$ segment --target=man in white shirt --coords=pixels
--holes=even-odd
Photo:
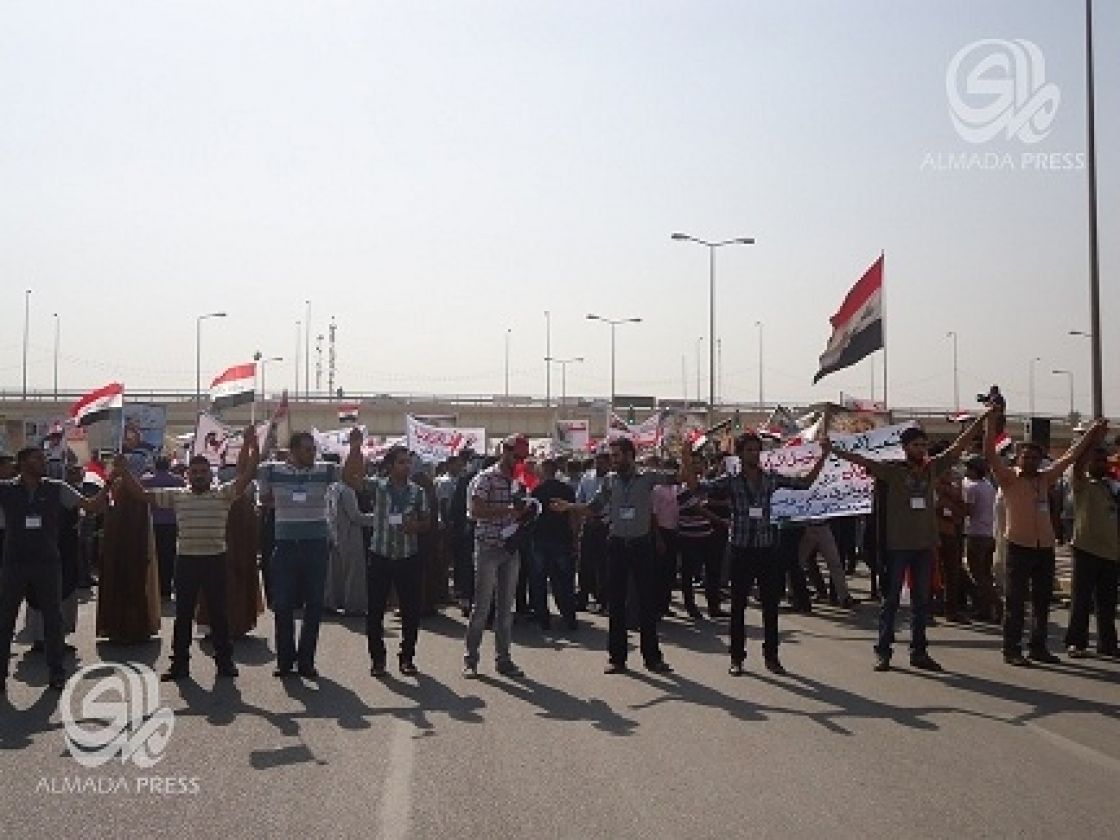
[[[967,462],[962,488],[967,514],[967,522],[965,527],[966,543],[966,555],[969,571],[976,585],[976,618],[981,621],[999,624],[1002,618],[1001,601],[993,573],[993,560],[995,549],[995,511],[996,489],[987,476],[986,462],[981,457],[974,457]]]

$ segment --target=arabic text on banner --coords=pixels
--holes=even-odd
[[[409,414],[406,418],[406,439],[409,450],[426,462],[437,463],[467,448],[479,453],[486,452],[486,429],[474,428],[450,428],[438,427],[423,423]]]
[[[871,514],[874,489],[874,481],[862,468],[832,456],[811,489],[803,491],[779,490],[772,499],[772,515],[775,520],[801,520]],[[832,438],[834,449],[855,452],[875,460],[902,460],[904,456],[899,440],[902,431],[914,424],[901,424],[873,429],[855,435],[838,435]],[[820,457],[820,446],[814,442],[792,447],[779,448],[762,453],[762,467],[779,473],[798,475],[808,472]]]

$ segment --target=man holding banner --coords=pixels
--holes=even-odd
[[[969,425],[949,448],[934,458],[928,458],[928,437],[922,429],[913,426],[902,431],[900,439],[905,458],[903,463],[879,462],[850,451],[835,450],[836,456],[858,466],[883,483],[886,532],[883,603],[880,612],[875,671],[890,671],[896,618],[905,573],[909,570],[912,602],[910,660],[912,667],[930,671],[942,671],[942,667],[927,652],[926,626],[932,568],[939,537],[934,495],[936,478],[955,464],[993,409],[989,408]]]
[[[778,542],[777,529],[772,520],[772,496],[781,488],[804,490],[812,486],[828,458],[831,448],[827,439],[821,441],[821,455],[808,473],[800,477],[785,475],[761,467],[761,440],[756,433],[747,432],[738,436],[734,444],[742,467],[738,475],[726,474],[710,481],[698,482],[690,445],[682,446],[682,460],[685,482],[692,491],[699,489],[704,493],[719,490],[727,492],[731,506],[731,522],[727,524],[731,558],[730,675],[741,676],[746,655],[745,642],[745,613],[748,594],[757,581],[762,603],[764,631],[763,653],[765,666],[771,673],[786,674],[778,656],[778,604],[783,588],[784,570],[776,554]]]

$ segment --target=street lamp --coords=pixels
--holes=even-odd
[[[684,233],[676,232],[671,235],[671,239],[677,241],[687,241],[702,245],[709,249],[709,375],[709,410],[714,409],[715,399],[715,288],[715,249],[729,245],[753,245],[756,241],[750,237],[739,237],[718,242],[710,242]]]
[[[304,390],[305,398],[310,398],[310,345],[311,323],[311,302],[309,299],[305,301],[306,307],[306,319],[304,323]]]
[[[507,400],[510,395],[510,387],[509,383],[510,377],[510,344],[512,328],[507,328],[505,332],[505,347],[504,386],[505,396]]]
[[[1041,357],[1034,357],[1030,360],[1029,371],[1029,413],[1032,419],[1035,414],[1035,366],[1037,362],[1041,361]]]
[[[1104,416],[1099,267],[1098,216],[1096,155],[1094,61],[1093,47],[1092,0],[1085,1],[1086,129],[1086,170],[1088,185],[1088,230],[1090,289],[1091,351],[1091,390],[1092,412],[1096,419]]]
[[[60,318],[57,312],[52,314],[55,320],[55,327],[53,365],[53,398],[57,404],[59,391],[58,382],[59,354],[60,346]]]
[[[759,377],[759,386],[758,390],[759,396],[759,407],[762,408],[764,404],[763,375],[763,322],[756,320],[755,325],[758,329],[759,352],[758,353]]]
[[[551,322],[549,310],[545,310],[544,314],[546,322],[546,354],[545,358],[546,364],[546,407],[550,407],[551,403],[551,366],[549,363],[551,357],[550,342],[550,324]]]
[[[615,390],[616,354],[615,329],[618,325],[628,323],[639,323],[643,320],[639,317],[635,317],[620,319],[611,319],[595,314],[588,314],[585,319],[602,322],[608,324],[611,329],[611,382],[610,403],[612,410],[614,405],[616,391]]]
[[[296,335],[294,359],[294,367],[295,379],[294,384],[293,399],[298,401],[299,397],[300,369],[300,354],[302,335],[302,321],[298,319],[295,321]]]
[[[696,359],[697,363],[697,402],[702,401],[702,364],[703,336],[697,339]]]
[[[947,331],[946,337],[952,337],[953,357],[953,375],[954,405],[955,411],[958,415],[960,411],[959,382],[958,354],[958,336],[956,331]]]
[[[1074,375],[1072,371],[1063,369],[1054,369],[1051,374],[1058,375],[1067,375],[1069,382],[1069,389],[1070,397],[1069,402],[1070,406],[1069,413],[1072,420],[1074,413]]]
[[[27,289],[25,292],[25,317],[23,335],[22,381],[22,400],[27,401],[27,375],[29,340],[29,305],[31,290]]]
[[[555,358],[550,356],[545,359],[546,362],[560,365],[562,377],[561,382],[562,389],[561,396],[561,407],[566,403],[566,370],[568,365],[572,363],[581,363],[585,361],[584,357],[574,357],[566,359]]]
[[[228,317],[226,312],[215,312],[197,316],[196,321],[196,412],[201,413],[201,324],[203,320]]]

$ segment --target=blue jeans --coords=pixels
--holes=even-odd
[[[927,647],[926,630],[926,619],[930,596],[933,550],[888,550],[885,555],[883,590],[884,598],[880,612],[878,640],[875,650],[879,655],[889,657],[894,640],[896,615],[898,611],[905,570],[909,567],[911,574],[911,640],[910,649],[912,655],[925,653]]]
[[[475,598],[466,633],[464,661],[466,665],[477,666],[481,641],[492,602],[496,601],[494,620],[496,663],[501,666],[511,663],[510,642],[512,634],[513,613],[520,562],[519,554],[512,554],[499,547],[476,545],[475,554]]]
[[[304,539],[296,540],[276,539],[271,560],[272,592],[272,606],[274,611],[278,666],[285,668],[295,664],[304,669],[313,668],[322,613],[328,556],[328,541],[324,539]],[[303,602],[303,617],[298,652],[294,640],[294,609]]]
[[[535,540],[533,544],[530,590],[532,610],[538,620],[545,620],[549,614],[547,603],[547,581],[551,580],[553,596],[559,611],[565,619],[575,619],[574,590],[574,565],[570,546],[563,543]]]

